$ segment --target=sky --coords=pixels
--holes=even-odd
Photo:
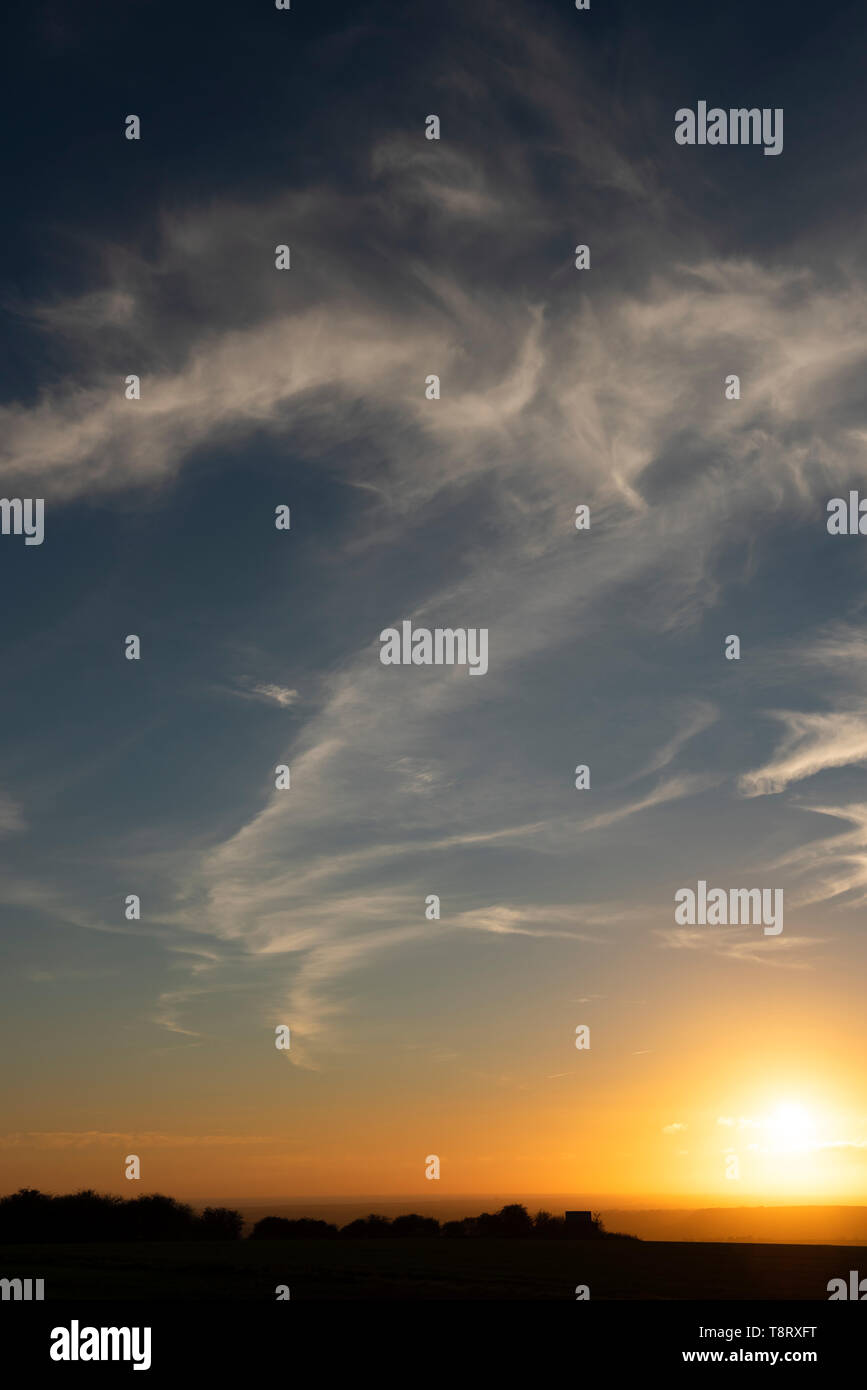
[[[0,1187],[265,1197],[561,1192],[725,1201],[862,1201],[867,1173],[864,982],[867,846],[865,537],[828,534],[827,503],[867,484],[863,13],[857,5],[728,5],[700,18],[690,4],[445,3],[139,4],[15,5],[1,91],[5,204],[0,262],[0,467],[4,497],[45,499],[43,544],[0,534],[4,672],[0,709],[0,918],[3,932]],[[699,104],[784,110],[784,149],[678,145],[674,112]],[[399,624],[487,630],[488,668],[382,665],[380,633]],[[781,890],[784,928],[677,923],[675,894],[708,888]],[[124,1178],[127,1155],[140,1156],[140,1181]]]

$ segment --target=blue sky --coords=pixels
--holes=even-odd
[[[2,100],[21,135],[7,145],[1,454],[5,495],[46,498],[45,544],[0,537],[5,604],[0,770],[5,1048],[29,1060],[7,1078],[14,1179],[113,1181],[118,1145],[181,1153],[160,1176],[200,1191],[182,1156],[189,1142],[263,1145],[256,1170],[238,1170],[238,1192],[360,1188],[385,1166],[401,1191],[447,1121],[456,1191],[492,1183],[479,1155],[514,1141],[504,1116],[544,1110],[558,1164],[527,1155],[536,1191],[557,1181],[592,1134],[626,1186],[643,1153],[659,1186],[676,1105],[729,1115],[752,1032],[779,1042],[792,1074],[810,1064],[802,1009],[835,1014],[840,1030],[821,1055],[831,1077],[859,1036],[867,814],[863,538],[828,536],[825,504],[862,480],[867,423],[860,66],[863,20],[855,7],[731,6],[696,26],[692,7],[442,6],[368,4],[273,11],[96,5],[84,21],[57,5],[24,10]],[[675,929],[672,895],[697,880],[785,889],[785,931]],[[676,146],[674,109],[699,102],[785,108],[785,152]],[[379,631],[401,621],[489,629],[489,672],[381,666]],[[835,1143],[863,1152],[867,1105],[857,1089],[839,1098]],[[605,1134],[605,1115],[652,1093],[629,1142]],[[294,1042],[275,1088],[269,1032],[290,1023]],[[599,1029],[591,1070],[575,1071],[574,1026]],[[679,1064],[687,1039],[714,1079],[701,1094]],[[688,1181],[709,1192],[719,1177],[710,1140]],[[715,1029],[740,1029],[725,1078],[720,1033],[702,1027],[709,1008]],[[567,1075],[575,1092],[548,1102],[540,1083]],[[142,895],[142,921],[124,921],[125,894]],[[291,244],[292,271],[274,270],[274,247]],[[274,791],[274,766],[291,765],[292,790]],[[142,116],[141,142],[122,137],[127,113]],[[128,632],[142,637],[142,661],[123,658]],[[591,765],[591,791],[575,792],[576,764]],[[591,245],[591,270],[575,271],[575,244]],[[428,893],[442,896],[442,920],[424,920]],[[123,399],[129,372],[141,375],[142,400]],[[277,505],[291,506],[291,532],[274,530]],[[441,141],[424,140],[428,112],[441,117]],[[729,633],[741,636],[741,661],[723,658]],[[441,376],[442,399],[425,400],[427,374]],[[578,503],[591,506],[590,531],[572,525]],[[730,372],[741,376],[741,400],[723,396]]]

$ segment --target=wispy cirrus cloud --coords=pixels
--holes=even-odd
[[[290,708],[297,703],[300,697],[298,690],[268,682],[249,682],[246,687],[234,689],[232,693],[241,697],[275,704],[281,708]]]
[[[814,776],[827,769],[867,763],[867,718],[859,714],[836,711],[828,713],[800,713],[792,711],[773,711],[773,716],[784,724],[785,735],[773,758],[760,768],[740,776],[739,787],[745,796],[755,796],[779,793],[792,784]]]
[[[755,935],[748,937],[738,929],[729,927],[719,928],[710,927],[700,930],[676,927],[654,928],[654,936],[662,948],[681,951],[703,952],[737,962],[780,968],[802,970],[811,968],[811,961],[800,957],[825,944],[822,938],[787,934],[771,938]]]
[[[438,931],[601,944],[600,927],[647,922],[647,907],[613,890],[607,905],[569,873],[577,847],[629,866],[628,835],[723,783],[725,773],[684,765],[701,733],[722,722],[725,701],[706,672],[690,692],[686,657],[673,647],[674,678],[653,703],[662,709],[628,770],[607,774],[601,749],[590,800],[577,802],[570,780],[594,701],[620,702],[633,678],[620,656],[691,633],[709,614],[722,623],[730,576],[721,559],[733,541],[761,541],[769,520],[797,524],[813,514],[816,490],[847,479],[865,447],[867,413],[857,383],[867,361],[867,289],[843,256],[804,262],[719,253],[712,227],[697,226],[688,251],[680,229],[686,205],[634,145],[640,116],[609,109],[549,37],[499,6],[476,32],[501,55],[490,84],[479,84],[469,43],[443,83],[473,127],[503,134],[478,147],[423,142],[417,131],[375,132],[347,152],[345,176],[246,199],[224,193],[206,203],[162,209],[139,243],[101,245],[95,284],[22,310],[69,349],[65,371],[34,401],[0,407],[3,475],[62,504],[170,488],[207,446],[238,450],[263,437],[364,495],[366,506],[344,545],[355,562],[442,527],[441,555],[413,589],[405,573],[372,615],[367,642],[348,638],[273,760],[292,762],[292,794],[266,790],[229,831],[186,848],[165,871],[174,902],[136,929],[207,944],[214,960],[186,959],[192,985],[160,990],[151,1017],[170,1032],[198,1038],[186,1013],[218,986],[224,959],[269,965],[260,1008],[291,1013],[299,1061],[336,1034],[353,979],[387,952],[410,952],[431,933],[421,910],[426,891],[440,891],[448,906]],[[454,613],[490,628],[492,658],[483,688],[438,671],[403,685],[377,664],[377,630],[402,616],[432,624]],[[867,757],[867,728],[854,712],[782,713],[784,743],[737,784],[752,799]],[[577,280],[562,207],[577,180],[599,212],[626,198],[633,217],[609,217],[608,275]],[[661,931],[663,946],[712,951],[746,963],[790,965],[817,940]],[[555,750],[545,744],[544,682],[557,676],[561,702],[576,701],[576,724]],[[296,687],[249,677],[233,693],[281,709],[299,709]],[[142,400],[125,402],[118,361],[140,364]],[[748,386],[734,411],[721,386],[733,360]],[[580,500],[593,508],[592,530],[578,539],[571,520]],[[538,152],[562,162],[563,176],[548,183],[538,176]],[[293,270],[274,269],[274,247],[292,235]],[[547,894],[520,883],[528,864],[543,864]],[[512,130],[504,115],[519,96],[534,118]],[[428,374],[441,376],[442,400],[425,400]],[[625,796],[622,789],[665,772],[649,790]],[[592,678],[585,687],[570,656],[578,649]],[[258,764],[244,788],[264,785]],[[514,876],[491,892],[491,873]]]

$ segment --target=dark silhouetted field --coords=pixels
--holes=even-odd
[[[362,1241],[313,1241],[47,1245],[8,1245],[3,1248],[1,1276],[45,1277],[47,1299],[217,1299],[274,1300],[277,1284],[289,1285],[293,1299],[573,1299],[576,1284],[589,1285],[591,1299],[827,1300],[827,1281],[867,1264],[864,1247],[713,1244],[621,1241],[435,1240],[376,1240]]]

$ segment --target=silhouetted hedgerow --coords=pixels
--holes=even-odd
[[[631,1236],[622,1236],[606,1232],[598,1215],[578,1230],[563,1219],[542,1210],[533,1218],[521,1204],[509,1204],[496,1213],[482,1213],[478,1216],[440,1223],[433,1218],[410,1214],[391,1219],[375,1214],[353,1220],[338,1231],[337,1227],[323,1221],[301,1220],[267,1217],[258,1222],[251,1233],[250,1239],[277,1240],[305,1238],[360,1240],[390,1238],[428,1238],[467,1239],[476,1238],[569,1239],[605,1239],[636,1240]]]
[[[190,1206],[160,1194],[146,1194],[130,1199],[85,1190],[72,1194],[51,1196],[32,1189],[22,1189],[16,1193],[0,1198],[0,1243],[226,1240],[239,1239],[244,1228],[241,1213],[224,1208],[206,1208],[199,1216]]]
[[[0,1199],[0,1243],[109,1242],[214,1240],[231,1241],[241,1238],[244,1222],[240,1213],[231,1209],[210,1207],[198,1214],[190,1206],[158,1193],[128,1199],[87,1190],[53,1197],[33,1189],[24,1189]],[[439,1223],[436,1219],[412,1213],[392,1219],[376,1214],[354,1220],[342,1228],[323,1220],[269,1216],[257,1221],[248,1238],[256,1241],[304,1239],[326,1240],[407,1239],[431,1238],[464,1239],[637,1239],[605,1232],[598,1214],[577,1229],[564,1219],[541,1210],[533,1218],[521,1204],[509,1204],[498,1212]]]

